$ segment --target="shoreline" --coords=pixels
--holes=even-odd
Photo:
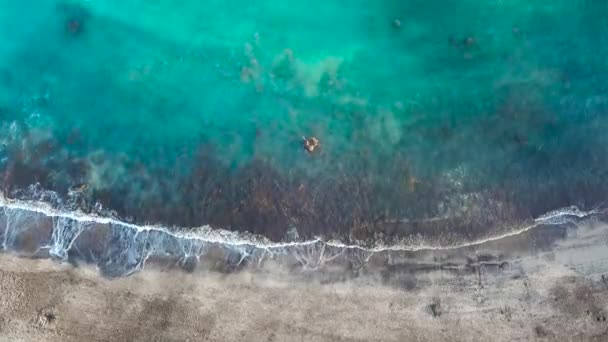
[[[572,340],[600,341],[608,336],[606,321],[608,304],[608,285],[603,275],[608,274],[608,247],[601,238],[608,232],[607,224],[590,221],[577,228],[569,228],[566,236],[543,247],[537,245],[548,237],[530,233],[455,252],[426,251],[410,254],[418,264],[406,268],[407,256],[393,253],[392,278],[382,279],[382,273],[362,272],[359,277],[327,279],[328,272],[315,276],[308,272],[291,272],[275,264],[268,264],[263,273],[249,267],[235,273],[222,273],[198,269],[189,274],[157,263],[128,277],[109,280],[102,277],[90,266],[75,267],[46,260],[33,260],[0,253],[0,334],[10,340],[44,339],[49,341],[106,340],[193,340],[220,341],[258,340],[281,341],[448,341],[457,336],[468,336],[460,340],[484,340],[509,341],[515,339],[559,340],[568,335]],[[459,264],[476,255],[478,263],[458,271],[435,267],[423,267],[434,260],[449,264]],[[484,253],[512,251],[502,256],[507,266],[495,267]],[[372,260],[367,268],[379,267]]]
[[[31,202],[0,199],[0,239],[3,251],[11,251],[23,256],[53,259],[62,262],[96,265],[102,274],[109,277],[120,277],[142,270],[149,262],[171,263],[190,272],[200,266],[207,267],[210,262],[224,271],[239,270],[252,265],[263,271],[266,263],[278,263],[302,270],[312,268],[350,265],[362,263],[354,269],[363,268],[372,259],[386,266],[391,254],[402,255],[412,255],[436,252],[450,254],[463,250],[479,248],[511,239],[518,239],[520,235],[529,236],[548,233],[550,243],[562,239],[563,232],[568,226],[586,219],[601,218],[603,211],[584,212],[572,207],[548,213],[536,219],[528,225],[482,239],[470,241],[453,240],[451,245],[441,244],[441,240],[437,241],[414,237],[394,245],[381,245],[369,246],[345,243],[334,240],[326,241],[322,239],[274,242],[264,237],[202,227],[198,229],[172,229],[159,226],[140,226],[108,217],[86,214],[79,211],[62,211],[42,202]]]

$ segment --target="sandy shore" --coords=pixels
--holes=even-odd
[[[538,250],[539,235],[527,234],[461,252],[465,254],[478,254],[485,250],[512,250],[507,267],[475,267],[476,272],[453,272],[439,269],[408,273],[416,282],[383,280],[371,275],[348,280],[326,281],[286,273],[277,268],[276,272],[243,271],[233,274],[200,271],[189,273],[174,269],[150,268],[129,277],[111,280],[102,278],[95,269],[54,263],[48,260],[32,260],[4,254],[0,256],[0,339],[10,341],[332,341],[486,341],[543,340],[604,341],[608,339],[608,288],[604,275],[608,275],[608,226],[589,224],[569,231],[567,237]],[[455,258],[434,251],[434,259]]]

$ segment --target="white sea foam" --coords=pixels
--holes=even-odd
[[[147,260],[154,256],[171,257],[184,261],[193,258],[198,262],[211,247],[226,250],[226,257],[233,258],[234,263],[239,264],[246,259],[260,261],[266,258],[281,255],[290,255],[307,268],[335,258],[347,252],[367,259],[374,253],[386,251],[409,251],[454,249],[482,244],[521,234],[541,225],[554,224],[562,224],[591,215],[600,214],[600,210],[582,211],[575,207],[569,207],[547,213],[523,226],[501,234],[471,241],[460,241],[449,244],[432,243],[419,237],[409,239],[393,245],[378,245],[371,247],[331,240],[326,242],[320,238],[304,241],[274,242],[262,236],[217,229],[206,226],[185,229],[176,227],[171,228],[154,225],[139,225],[122,221],[114,218],[98,216],[77,211],[59,210],[43,202],[17,200],[0,198],[0,209],[4,210],[5,230],[2,238],[4,250],[18,250],[17,237],[29,230],[27,220],[44,218],[52,220],[52,230],[47,239],[41,239],[39,249],[48,250],[50,255],[60,260],[67,260],[70,251],[80,252],[77,241],[85,231],[101,227],[107,230],[112,237],[103,247],[104,251],[94,253],[89,251],[92,260],[108,274],[117,276],[128,274],[142,268]]]

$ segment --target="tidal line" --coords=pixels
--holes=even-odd
[[[367,252],[400,251],[443,250],[449,250],[473,246],[495,241],[522,234],[540,225],[553,223],[557,220],[563,223],[570,220],[564,219],[570,216],[583,218],[587,216],[605,212],[605,210],[580,211],[577,207],[569,207],[550,212],[535,219],[529,224],[506,233],[498,235],[450,245],[433,245],[421,243],[416,245],[402,243],[391,245],[380,245],[373,247],[367,247],[355,244],[347,244],[334,240],[324,240],[320,238],[298,242],[273,242],[260,235],[249,235],[245,237],[238,233],[222,229],[213,229],[209,225],[193,228],[182,228],[176,227],[171,229],[157,225],[139,225],[122,221],[114,218],[92,215],[77,211],[60,211],[43,202],[28,201],[11,199],[0,197],[0,207],[12,210],[22,210],[42,214],[51,218],[63,218],[83,223],[93,223],[105,225],[115,225],[136,230],[137,233],[145,231],[158,231],[179,239],[191,239],[233,247],[248,246],[266,250],[308,246],[320,243],[331,247],[347,249],[355,249]]]

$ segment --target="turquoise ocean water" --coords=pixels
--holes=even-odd
[[[289,227],[297,227],[301,234],[335,236],[345,239],[403,238],[409,234],[485,235],[561,207],[575,205],[584,210],[602,205],[606,197],[608,168],[608,2],[589,0],[499,0],[301,1],[87,0],[0,1],[0,153],[4,192],[8,196],[31,196],[26,190],[33,183],[66,197],[78,191],[80,210],[93,211],[96,203],[129,220],[190,226],[209,224],[215,227],[252,231],[280,240]],[[322,148],[309,156],[302,147],[302,137],[316,136]]]

